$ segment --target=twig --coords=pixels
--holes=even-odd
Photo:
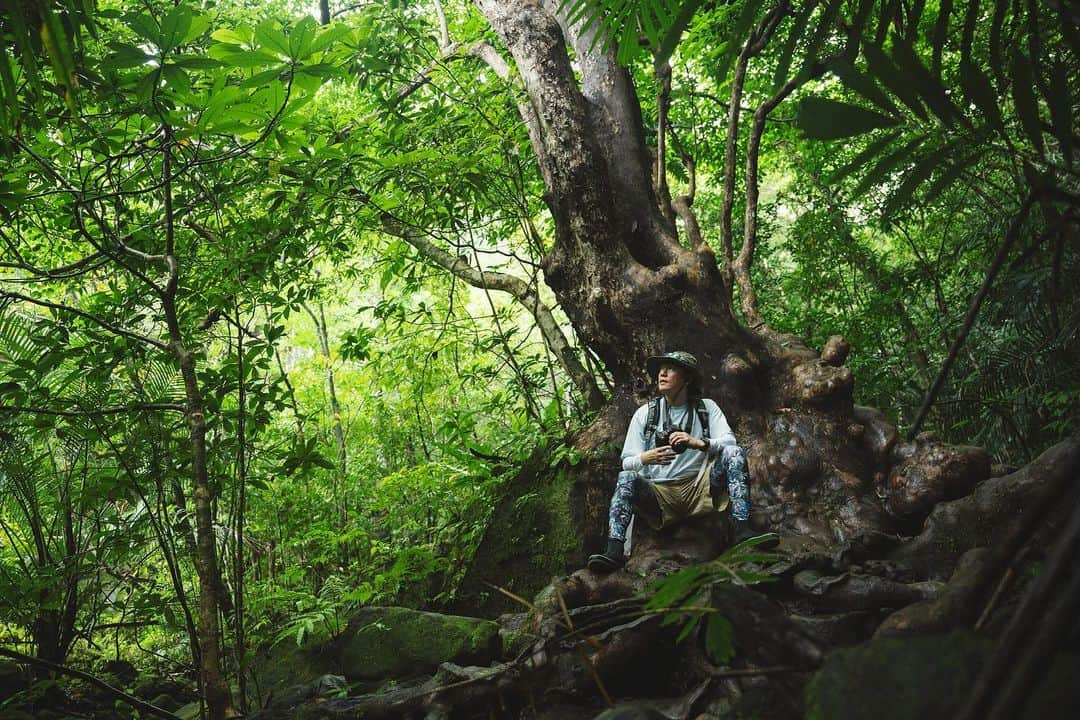
[[[1000,247],[977,292],[970,302],[962,327],[953,342],[949,352],[934,382],[924,399],[918,414],[907,435],[907,440],[911,441],[918,433],[937,395],[942,388],[966,338],[973,326],[979,310],[996,276],[1019,234],[1020,230],[1035,199],[1035,192],[1031,191],[1028,195],[1012,222]]]
[[[613,699],[607,689],[593,661],[586,652],[583,646],[579,644],[576,649],[589,671],[592,678],[608,707],[613,707],[614,703]],[[569,630],[573,631],[574,627],[560,589],[556,583],[555,589],[555,593],[566,624]]]
[[[71,676],[89,683],[109,693],[118,699],[144,713],[169,720],[180,720],[179,716],[141,700],[114,687],[94,676],[65,666],[4,648],[0,648],[0,656],[4,656],[17,661],[43,667],[51,671]]]
[[[485,582],[486,585],[509,598],[521,604],[529,609],[530,611],[535,610],[535,605],[522,597],[506,589],[488,582]]]
[[[37,299],[20,293],[4,291],[0,293],[0,299],[11,299],[72,314],[82,318],[112,333],[148,344],[163,350],[170,349],[167,344],[155,339],[126,330],[94,316],[84,311],[65,305]]]
[[[122,414],[139,411],[170,411],[183,412],[187,409],[182,404],[162,403],[144,403],[112,408],[68,410],[61,410],[39,407],[0,405],[0,412],[38,414],[65,417],[81,417]]]
[[[962,711],[956,716],[962,720],[973,720],[986,717],[1001,718],[1021,715],[1022,705],[1053,655],[1053,651],[1061,645],[1067,636],[1067,624],[1075,615],[1073,603],[1080,592],[1080,572],[1076,568],[1077,547],[1080,543],[1080,517],[1074,496],[1068,521],[1042,570],[1026,593],[971,690]]]
[[[706,669],[705,671],[711,678],[723,679],[772,675],[805,673],[809,671],[791,667],[780,666],[765,668],[748,668],[728,670],[718,670]]]

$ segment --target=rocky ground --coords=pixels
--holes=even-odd
[[[1072,718],[1080,704],[1080,628],[1075,611],[1080,602],[1080,437],[1058,444],[1022,470],[998,469],[962,498],[938,502],[912,538],[868,532],[835,544],[789,534],[769,555],[752,547],[724,553],[725,529],[720,516],[684,523],[662,533],[639,530],[628,566],[607,576],[581,570],[556,579],[534,598],[513,598],[521,610],[487,620],[397,608],[365,608],[354,615],[339,638],[296,646],[287,642],[259,651],[254,684],[263,704],[253,719],[500,718],[554,720],[784,718]],[[160,679],[139,681],[112,667],[114,681],[155,706],[189,718],[194,709],[191,685]],[[133,717],[109,696],[88,689],[66,700],[65,707],[79,717]],[[0,662],[0,698],[11,694],[24,681],[16,664]],[[11,720],[46,716],[6,707],[0,717]]]
[[[538,718],[554,720],[633,718],[707,719],[716,718],[1072,718],[1080,704],[1080,688],[1071,680],[1080,668],[1080,632],[1074,608],[1080,607],[1080,472],[1080,437],[1056,446],[1025,468],[981,480],[965,497],[937,502],[914,538],[868,533],[832,545],[794,536],[785,537],[772,557],[759,557],[734,576],[722,563],[723,528],[714,519],[685,523],[659,535],[642,529],[626,569],[602,577],[585,569],[557,579],[535,598],[517,598],[523,611],[503,615],[495,622],[375,608],[350,625],[353,647],[329,644],[321,649],[324,662],[304,665],[356,684],[348,691],[315,678],[273,698],[256,718]],[[705,621],[679,641],[689,613],[662,612],[649,602],[659,579],[697,567],[683,602],[729,619],[735,654],[717,662]],[[731,579],[747,578],[762,581],[744,587]]]

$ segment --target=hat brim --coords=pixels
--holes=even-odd
[[[646,368],[650,378],[655,379],[659,372],[660,366],[665,363],[675,364],[691,373],[695,377],[699,374],[697,369],[667,355],[651,356],[646,361]]]

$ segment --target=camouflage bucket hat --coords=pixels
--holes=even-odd
[[[646,361],[646,368],[651,378],[655,379],[658,374],[661,365],[666,362],[676,364],[690,371],[695,378],[699,375],[699,366],[696,357],[689,353],[684,351],[673,351],[662,355],[649,357]]]

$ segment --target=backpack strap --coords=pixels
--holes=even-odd
[[[659,423],[660,397],[655,396],[649,399],[648,405],[649,409],[645,427],[643,431],[643,436],[646,443],[648,443],[655,432]],[[697,398],[695,405],[695,409],[701,426],[703,431],[703,439],[710,440],[709,413],[703,398]]]
[[[648,403],[648,414],[646,424],[643,433],[643,437],[646,444],[648,444],[653,436],[659,424],[659,410],[660,396],[653,396]]]
[[[703,431],[703,439],[707,440],[710,439],[709,424],[709,414],[703,398],[698,398],[695,405],[697,414]]]

